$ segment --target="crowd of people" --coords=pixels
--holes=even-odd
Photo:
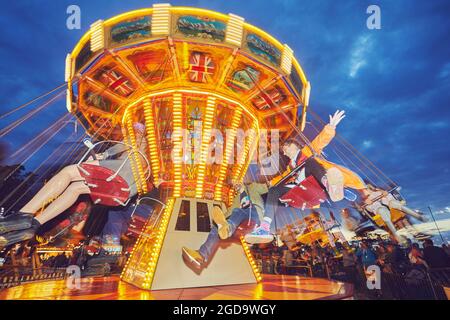
[[[0,276],[3,274],[10,274],[7,272],[11,270],[18,275],[26,275],[32,273],[38,273],[60,269],[65,269],[70,266],[79,266],[81,274],[98,275],[112,274],[111,272],[119,273],[124,265],[128,257],[127,253],[122,254],[114,252],[109,252],[100,247],[93,246],[91,242],[83,240],[71,250],[62,250],[59,252],[45,251],[37,251],[35,246],[24,244],[17,244],[8,251],[1,254],[3,263],[0,269]],[[91,270],[93,266],[95,270]]]
[[[279,248],[270,246],[263,249],[257,247],[253,248],[256,260],[262,273],[284,274],[321,277],[325,277],[354,284],[355,292],[365,297],[372,297],[377,291],[370,291],[367,287],[367,279],[370,278],[369,267],[378,266],[382,277],[384,276],[387,285],[383,288],[395,291],[401,289],[391,284],[395,282],[404,281],[416,283],[422,281],[435,281],[431,275],[437,272],[444,273],[447,278],[450,274],[450,249],[449,245],[436,246],[431,239],[427,239],[421,244],[408,240],[404,247],[393,242],[380,240],[366,240],[342,244],[339,241],[334,249],[330,246],[322,247],[318,245],[306,246],[301,246],[291,250],[284,246]]]

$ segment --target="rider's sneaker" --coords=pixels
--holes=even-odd
[[[200,271],[203,267],[204,263],[204,259],[199,252],[200,251],[190,249],[186,247],[182,247],[182,255],[185,261],[190,267]]]
[[[0,234],[4,234],[10,232],[27,229],[31,227],[32,226],[33,216],[32,214],[18,212],[18,213],[9,214],[9,215],[0,217]]]
[[[218,206],[214,206],[213,209],[212,213],[212,217],[213,221],[217,224],[219,237],[222,239],[226,239],[230,237],[230,227],[223,212]]]
[[[269,243],[273,241],[274,237],[267,228],[263,227],[264,226],[260,226],[256,228],[255,227],[254,231],[245,235],[244,239],[247,243],[254,244],[258,244]]]

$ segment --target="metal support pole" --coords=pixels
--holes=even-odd
[[[435,219],[432,211],[430,206],[428,206],[428,208],[435,224],[436,228],[437,229],[442,241],[442,243],[445,243],[444,239],[442,235]]]

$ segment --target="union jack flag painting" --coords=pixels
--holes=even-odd
[[[215,66],[210,56],[206,54],[198,52],[193,52],[190,58],[190,62],[189,75],[190,80],[194,82],[200,82],[205,83],[207,82],[207,78],[213,74]]]
[[[120,95],[126,97],[130,95],[135,89],[129,80],[119,72],[107,67],[107,68],[102,69],[99,73],[98,79],[111,90]]]
[[[254,106],[260,110],[268,109],[273,108],[284,100],[285,98],[280,89],[276,88],[271,89],[265,92],[261,91],[258,97],[253,100],[253,102]]]

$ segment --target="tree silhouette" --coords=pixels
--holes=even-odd
[[[29,190],[36,180],[37,176],[30,172],[26,172],[25,167],[19,164],[20,165],[10,165],[0,166],[0,200],[1,206],[7,210],[10,208],[15,211],[19,209],[27,203],[29,197],[23,197],[18,201],[16,200]]]

